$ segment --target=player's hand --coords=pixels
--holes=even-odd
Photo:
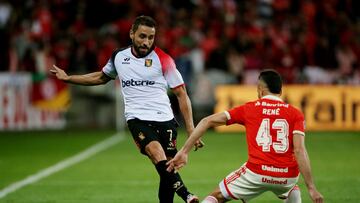
[[[314,203],[323,203],[323,198],[322,194],[315,189],[309,189],[309,194],[311,198]]]
[[[167,162],[168,168],[167,166],[167,171],[170,172],[174,170],[178,170],[187,164],[188,158],[188,154],[184,153],[181,149],[175,156],[175,157]]]
[[[194,151],[196,151],[201,148],[205,146],[204,142],[200,139],[196,141],[194,145],[195,147]]]
[[[53,65],[53,69],[50,69],[50,72],[54,75],[60,80],[66,81],[69,80],[69,76],[61,69],[55,65]]]

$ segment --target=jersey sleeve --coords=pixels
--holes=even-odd
[[[185,84],[182,77],[180,73],[177,69],[174,61],[171,57],[160,49],[159,48],[155,48],[155,52],[156,52],[160,60],[164,77],[168,84],[170,88],[174,88]]]
[[[240,124],[244,124],[245,122],[245,107],[244,105],[242,106],[236,107],[228,111],[225,111],[225,113],[227,116],[228,120],[226,124],[226,125],[230,125],[236,123]]]
[[[170,88],[174,88],[179,86],[184,85],[184,82],[182,77],[179,71],[175,68],[168,70],[164,73],[164,76],[166,80],[167,81]]]
[[[296,110],[295,114],[293,115],[295,115],[294,122],[294,128],[292,133],[294,134],[296,133],[300,134],[304,136],[305,134],[305,123],[304,116],[300,111]]]
[[[116,55],[118,52],[119,51],[115,51],[112,55],[110,59],[109,59],[107,63],[102,69],[103,73],[104,73],[108,76],[113,79],[115,79],[118,74],[117,73],[114,63]]]

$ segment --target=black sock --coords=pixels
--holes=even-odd
[[[175,194],[174,190],[170,187],[169,186],[168,182],[162,179],[160,181],[159,187],[158,196],[160,203],[173,203],[174,195]]]
[[[160,177],[160,182],[159,186],[158,197],[160,201],[160,203],[173,203],[173,200],[175,191],[172,189],[168,176],[165,166],[166,166],[166,162],[165,160],[157,163],[155,166]]]
[[[180,196],[186,203],[187,197],[190,193],[185,186],[185,185],[182,180],[179,173],[177,172],[175,173],[173,172],[177,179],[182,183],[182,187],[178,188],[176,191],[177,195]]]
[[[167,168],[166,162],[168,161],[165,160],[158,162],[155,166],[160,176],[161,181],[161,184],[167,185],[169,190],[174,191],[171,193],[173,196],[173,192],[176,192],[185,202],[186,200],[188,195],[190,194],[184,184],[179,174],[172,171],[173,172],[169,172],[165,169]],[[159,192],[159,197],[161,200],[160,196],[164,196],[165,199],[165,195],[165,188],[164,190],[162,186],[161,188],[164,192],[160,191]],[[163,180],[165,183],[162,182]]]

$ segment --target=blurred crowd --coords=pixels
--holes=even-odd
[[[205,98],[203,88],[221,84],[254,84],[259,71],[265,68],[273,68],[281,72],[287,84],[309,83],[314,84],[360,84],[360,2],[355,0],[180,0],[100,0],[0,0],[0,71],[12,71],[47,72],[53,63],[73,74],[100,70],[115,49],[129,45],[129,30],[135,17],[139,15],[149,15],[155,18],[158,23],[156,44],[175,58],[179,69],[191,87],[191,92]]]

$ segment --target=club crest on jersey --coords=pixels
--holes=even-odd
[[[144,140],[145,138],[144,134],[141,132],[138,134],[138,136],[140,140]]]
[[[151,67],[152,65],[152,59],[145,59],[145,66],[147,67]]]

